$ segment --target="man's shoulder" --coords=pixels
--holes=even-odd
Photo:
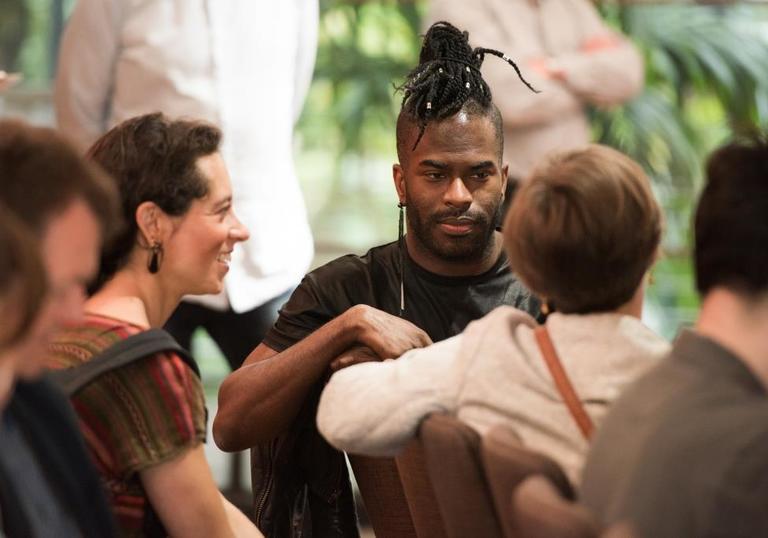
[[[681,360],[673,351],[626,390],[612,406],[595,439],[587,467],[603,467],[607,459],[617,465],[616,473],[633,472],[631,468],[617,469],[623,466],[642,466],[644,472],[635,479],[644,482],[656,476],[672,476],[680,473],[701,472],[711,476],[726,469],[729,464],[758,439],[768,440],[768,397],[744,390],[730,381],[703,374],[700,370]],[[686,469],[680,468],[679,461],[687,461]]]
[[[364,254],[347,254],[334,259],[318,267],[307,274],[307,278],[315,282],[342,281],[348,278],[358,276],[362,274],[369,274],[379,268],[393,268],[397,262],[398,251],[397,242],[393,242],[371,248]]]

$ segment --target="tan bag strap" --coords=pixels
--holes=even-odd
[[[546,327],[542,325],[536,328],[534,332],[538,345],[541,351],[547,366],[554,380],[556,386],[583,435],[588,442],[591,438],[594,428],[594,424],[584,408],[582,403],[575,391],[565,371],[554,347]]]

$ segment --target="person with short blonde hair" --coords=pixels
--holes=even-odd
[[[588,313],[614,310],[629,302],[637,292],[641,292],[640,282],[656,258],[662,227],[661,211],[652,193],[648,179],[639,165],[618,151],[602,145],[590,145],[585,148],[555,155],[537,168],[531,178],[532,185],[519,191],[505,222],[505,244],[516,273],[541,298],[562,313]]]
[[[503,305],[469,326],[462,334],[422,349],[410,351],[397,360],[356,365],[334,374],[321,397],[317,420],[319,430],[333,445],[348,452],[382,456],[397,454],[416,433],[421,420],[431,413],[451,413],[483,434],[500,423],[513,428],[525,445],[557,460],[577,485],[592,426],[599,423],[617,394],[668,351],[670,345],[640,322],[645,275],[656,255],[661,233],[660,209],[653,197],[647,177],[634,161],[614,150],[596,145],[558,155],[543,165],[524,183],[512,204],[503,232],[512,268],[527,287],[549,303],[551,312],[542,328],[528,313]],[[565,402],[564,392],[554,380],[539,343],[542,332],[549,337],[590,425],[584,429]]]

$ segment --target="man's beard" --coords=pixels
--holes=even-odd
[[[480,211],[470,209],[466,211],[446,210],[425,217],[421,209],[410,203],[407,207],[407,218],[409,226],[409,230],[423,246],[427,250],[438,258],[448,261],[475,261],[483,259],[493,247],[494,224],[501,207],[497,209],[491,217]],[[442,234],[438,238],[438,229],[441,222],[447,219],[458,219],[469,219],[473,224],[473,231],[466,235],[453,237]]]

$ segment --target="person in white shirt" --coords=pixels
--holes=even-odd
[[[239,366],[275,320],[277,310],[304,275],[313,255],[313,242],[293,160],[293,126],[300,113],[312,76],[317,44],[318,0],[285,0],[278,2],[259,0],[179,0],[132,2],[125,0],[78,0],[63,36],[54,96],[58,127],[84,149],[109,128],[129,118],[158,110],[173,118],[185,117],[208,121],[220,127],[224,135],[221,153],[231,173],[235,210],[251,233],[251,238],[233,253],[224,293],[182,303],[167,327],[186,348],[194,328],[203,325],[217,342],[233,369]]]
[[[667,353],[669,344],[640,322],[646,274],[656,257],[661,234],[661,212],[643,170],[629,158],[605,146],[594,146],[559,154],[538,168],[516,195],[505,221],[504,239],[510,262],[520,280],[552,310],[544,326],[590,423],[585,431],[572,415],[539,347],[540,330],[531,316],[510,306],[501,306],[471,324],[461,334],[424,348],[410,350],[398,359],[358,364],[334,373],[322,394],[317,415],[318,430],[334,447],[351,453],[394,457],[415,435],[422,420],[431,413],[451,413],[483,434],[500,423],[512,427],[527,447],[544,453],[559,462],[575,485],[578,481],[588,446],[589,429],[598,424],[621,391]]]

